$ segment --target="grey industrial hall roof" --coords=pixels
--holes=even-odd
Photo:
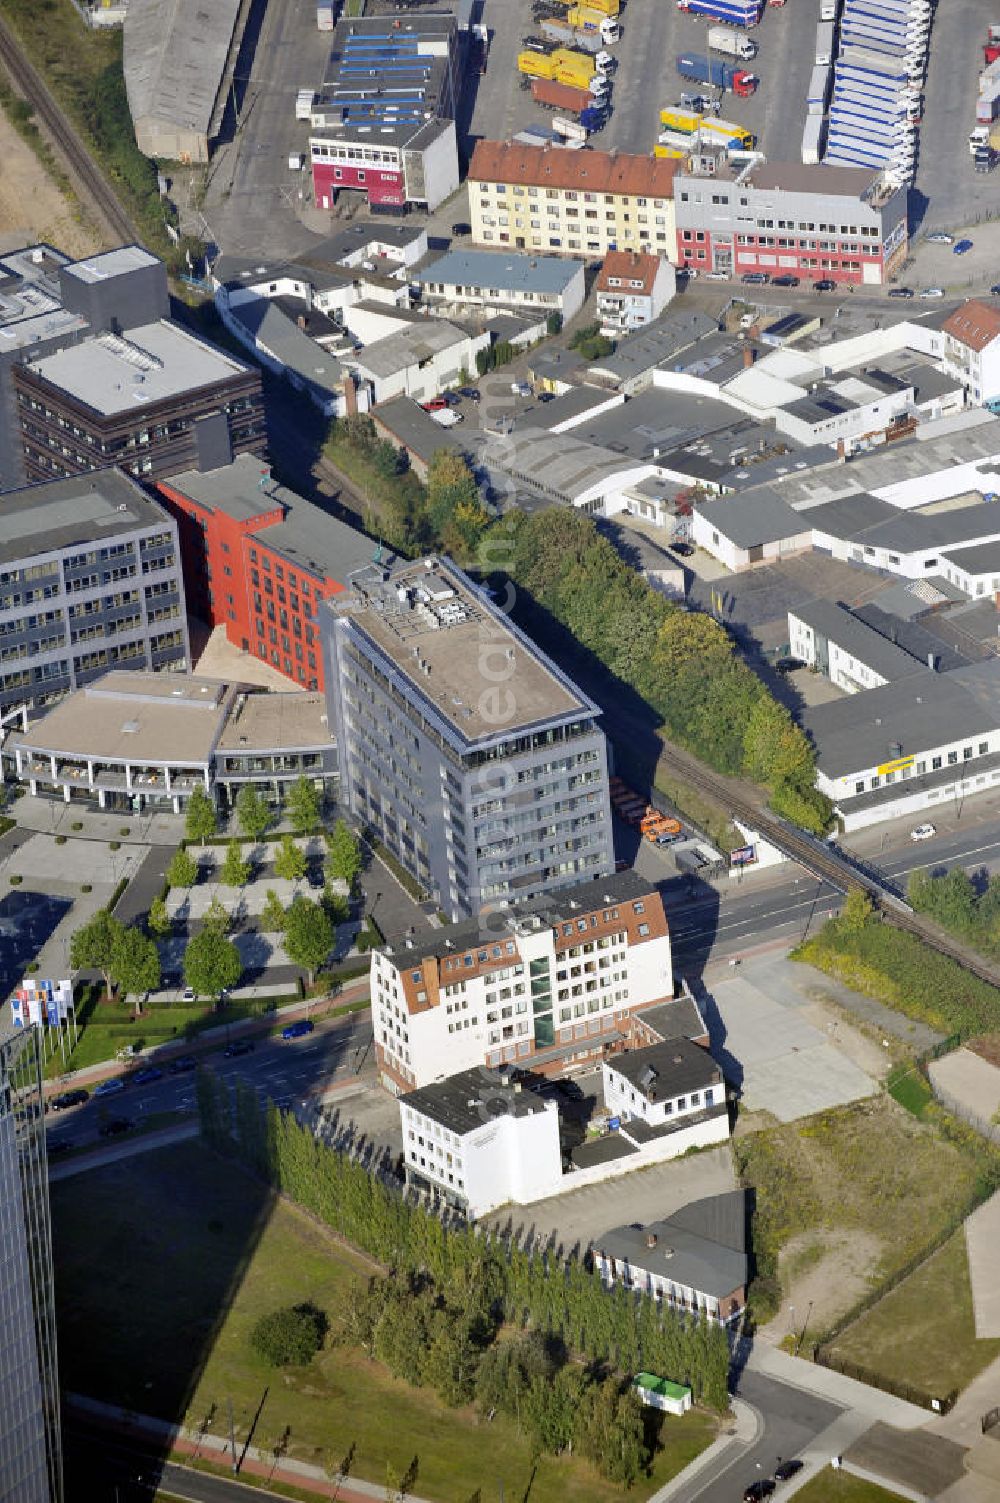
[[[499,1117],[525,1117],[539,1114],[549,1109],[546,1103],[532,1091],[523,1091],[504,1083],[500,1073],[478,1067],[451,1076],[407,1093],[401,1099],[401,1104],[435,1121],[447,1130],[463,1136],[483,1127]]]
[[[807,533],[810,529],[810,521],[793,510],[776,490],[766,486],[752,488],[736,498],[722,498],[696,504],[696,513],[736,546],[744,549]]]
[[[839,778],[910,755],[918,756],[935,747],[995,731],[1000,727],[1000,660],[994,660],[993,703],[961,678],[966,668],[938,674],[929,669],[843,699],[807,708],[800,714],[800,722],[816,746],[818,766],[828,777]]]
[[[123,65],[130,112],[134,120],[157,118],[178,127],[208,134],[242,2],[237,0],[142,0],[129,0],[124,27]]]
[[[855,457],[846,463],[833,466],[819,475],[790,479],[787,489],[788,500],[796,507],[812,506],[846,494],[863,491],[872,492],[954,467],[979,462],[985,467],[992,460],[994,469],[1000,464],[1000,419],[995,417],[972,428],[964,427],[953,433],[922,439],[918,436],[911,440],[896,442],[875,452]]]
[[[955,546],[1000,534],[1000,508],[979,503],[931,512],[920,509],[904,510],[867,493],[857,493],[796,513],[804,524],[843,540],[905,553]]]
[[[535,427],[517,427],[506,439],[502,453],[492,462],[495,467],[528,486],[556,499],[572,502],[593,488],[612,481],[638,463],[628,455],[621,456],[607,448],[585,442],[572,430],[558,435]]]
[[[412,274],[412,280],[421,284],[429,282],[513,292],[561,293],[583,269],[583,262],[551,256],[537,256],[524,253],[465,249],[452,249]]]
[[[943,554],[943,559],[971,576],[1000,574],[1000,540],[988,543],[949,551]]]
[[[368,345],[354,357],[358,367],[377,378],[387,378],[467,340],[469,336],[465,330],[446,320],[423,318],[416,323],[410,324]],[[398,310],[381,309],[385,313],[393,317]]]
[[[926,668],[926,662],[882,635],[872,626],[843,605],[825,598],[818,598],[790,608],[788,615],[802,621],[820,635],[838,646],[889,681]]]
[[[71,478],[52,480],[5,493],[0,504],[0,565],[80,545],[90,545],[128,532],[151,527],[173,526],[168,514],[122,471],[111,468]]]
[[[27,368],[69,396],[104,416],[126,412],[250,373],[249,367],[167,319],[126,330],[122,334],[102,333],[30,362]]]
[[[721,1069],[706,1049],[684,1037],[675,1037],[662,1042],[616,1055],[606,1061],[607,1067],[619,1073],[642,1095],[650,1101],[659,1101],[710,1085],[721,1079]]]
[[[487,910],[479,917],[459,921],[425,933],[410,946],[403,941],[387,946],[385,953],[395,962],[405,965],[424,958],[444,958],[512,934],[516,925],[527,922],[534,928],[534,919],[543,927],[551,928],[602,908],[650,898],[654,886],[632,869],[574,885],[498,910]]]
[[[584,418],[570,429],[574,437],[623,455],[654,462],[683,443],[696,442],[716,433],[731,433],[755,427],[752,419],[745,418],[728,404],[706,395],[673,392],[656,387],[648,387],[624,401]],[[587,408],[574,391],[551,403],[547,417],[573,398],[578,410],[586,414]],[[593,404],[607,403],[612,395],[607,390],[590,387],[580,389],[589,395]],[[735,437],[727,447],[727,452],[736,447]]]
[[[466,446],[461,425],[457,428],[443,428],[413,397],[399,396],[379,404],[370,410],[370,416],[382,424],[396,440],[423,461],[428,462],[437,448],[442,448],[465,452]]]
[[[671,361],[683,350],[705,335],[717,331],[717,321],[700,311],[686,312],[671,311],[644,328],[622,339],[613,353],[592,363],[590,368],[594,373],[606,374],[619,381],[626,381]]]
[[[230,304],[229,315],[237,322],[276,359],[289,371],[325,395],[334,396],[342,391],[344,372],[339,360],[302,329],[291,316],[267,297],[255,297],[248,300]]]
[[[748,1209],[746,1191],[738,1190],[687,1204],[670,1217],[644,1225],[619,1226],[595,1239],[594,1246],[602,1253],[628,1265],[720,1299],[745,1286],[748,1272],[747,1221]],[[651,1235],[657,1240],[652,1248],[647,1244]]]

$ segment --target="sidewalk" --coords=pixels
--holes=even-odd
[[[712,1481],[725,1473],[741,1453],[754,1445],[761,1434],[763,1424],[758,1411],[744,1401],[733,1398],[732,1405],[735,1423],[727,1430],[720,1434],[712,1444],[684,1469],[648,1499],[646,1503],[671,1503],[675,1499],[680,1503],[684,1503]]]
[[[821,1365],[793,1356],[779,1348],[755,1342],[747,1364],[751,1370],[830,1401],[842,1408],[857,1411],[869,1424],[878,1420],[904,1430],[917,1429],[927,1424],[930,1411],[838,1373]]]

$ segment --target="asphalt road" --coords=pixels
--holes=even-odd
[[[362,1075],[369,1085],[373,1079],[372,1031],[369,1013],[361,1012],[318,1025],[312,1034],[294,1041],[270,1040],[257,1042],[254,1051],[229,1060],[221,1048],[201,1057],[227,1084],[241,1078],[268,1095],[280,1106],[291,1106]],[[101,1141],[98,1128],[109,1119],[126,1118],[137,1124],[154,1113],[196,1109],[194,1073],[175,1075],[166,1070],[161,1081],[141,1086],[126,1084],[124,1092],[106,1097],[92,1097],[85,1105],[48,1116],[49,1143],[68,1140],[77,1148]]]
[[[82,1421],[70,1415],[64,1423],[64,1447],[68,1498],[87,1498],[92,1503],[137,1503],[141,1500],[176,1498],[198,1503],[242,1503],[253,1498],[258,1503],[262,1495],[261,1488],[227,1477],[217,1477],[163,1461],[161,1452],[153,1444],[145,1445],[139,1440],[116,1439],[110,1431],[86,1429]]]
[[[758,1412],[764,1428],[757,1442],[734,1459],[726,1453],[720,1456],[717,1467],[683,1503],[733,1503],[742,1496],[743,1489],[758,1478],[770,1476],[779,1459],[791,1459],[803,1451],[844,1412],[828,1401],[745,1369],[737,1381],[736,1394]]]

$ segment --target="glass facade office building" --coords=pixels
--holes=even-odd
[[[0,1043],[0,1497],[7,1503],[61,1503],[63,1490],[50,1213],[42,1089],[42,1066],[38,1028],[29,1028]]]

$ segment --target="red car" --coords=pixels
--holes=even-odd
[[[424,411],[431,412],[446,409],[449,405],[448,401],[443,397],[436,397],[426,402],[421,404]]]

